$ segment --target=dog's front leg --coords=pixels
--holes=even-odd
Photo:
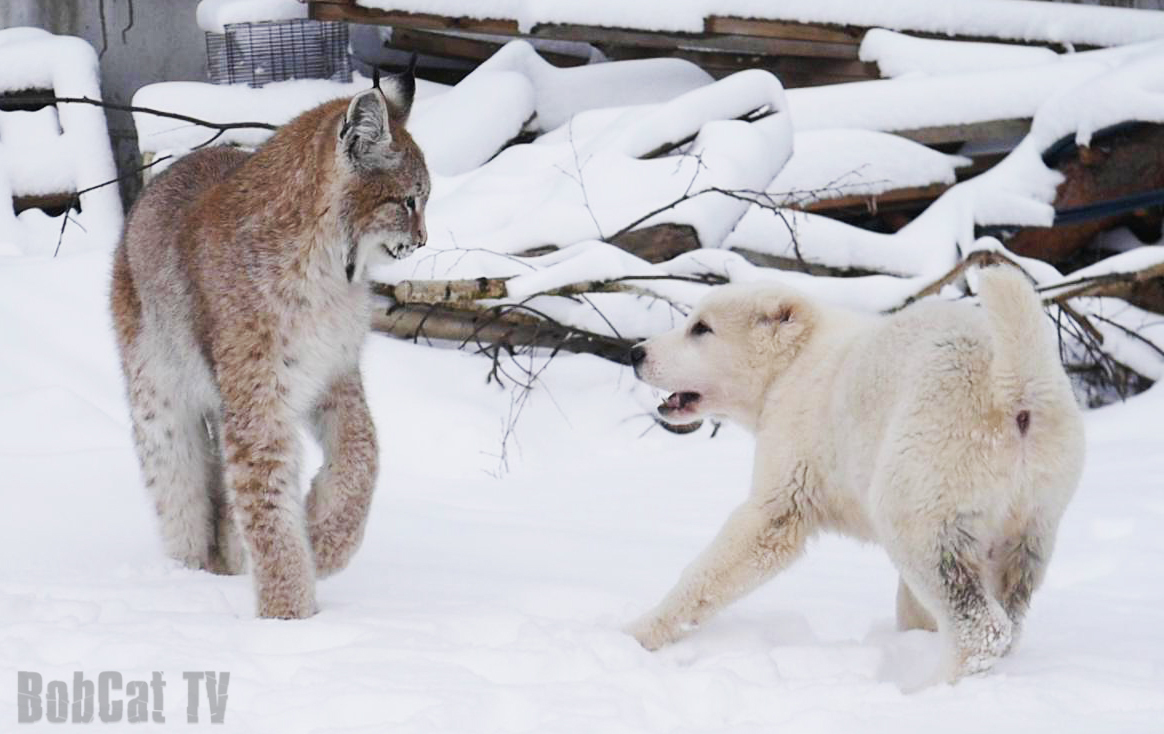
[[[655,650],[681,637],[715,614],[718,610],[747,593],[795,559],[804,547],[808,523],[790,493],[779,496],[754,496],[734,511],[713,542],[694,563],[685,570],[679,582],[656,608],[633,623],[625,630],[649,650]]]

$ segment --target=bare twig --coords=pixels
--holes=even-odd
[[[922,299],[938,293],[946,286],[952,283],[959,278],[970,268],[976,266],[980,267],[1005,263],[1018,267],[1016,263],[1009,258],[996,252],[985,250],[979,250],[972,253],[958,263],[944,275],[923,288],[897,306],[888,309],[887,313],[894,313]]]
[[[26,98],[29,104],[53,105],[58,104],[87,104],[117,111],[148,114],[189,123],[195,125],[224,132],[236,129],[256,129],[276,130],[278,126],[270,123],[254,121],[222,123],[213,122],[183,114],[134,105],[126,105],[93,99],[88,97],[59,97],[46,95]]]
[[[173,157],[165,155],[120,176],[86,188],[73,193],[71,197],[70,202],[62,219],[62,224],[56,247],[53,254],[54,259],[58,254],[61,248],[66,227],[71,218],[69,214],[79,201],[80,196],[105,186],[112,185],[144,171]]]
[[[1164,277],[1164,262],[1135,271],[1108,273],[1045,286],[1038,289],[1040,293],[1052,293],[1044,299],[1057,301],[1090,296],[1117,296],[1125,294],[1133,285],[1156,278]]]
[[[642,159],[651,159],[661,157],[676,149],[680,148],[694,141],[697,133],[693,133],[683,138],[675,141],[666,142],[639,157]],[[751,111],[735,119],[746,122],[754,122],[767,117],[774,113],[769,107],[765,106]]]

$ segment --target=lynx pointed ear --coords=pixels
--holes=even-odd
[[[390,145],[392,141],[389,106],[382,92],[377,89],[371,89],[352,97],[340,130],[341,147],[354,166],[361,168],[388,168],[393,163]]]

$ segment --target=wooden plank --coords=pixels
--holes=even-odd
[[[866,194],[845,196],[818,200],[797,208],[812,213],[839,216],[848,210],[855,214],[907,207],[911,208],[928,204],[950,188],[949,184],[934,184],[928,186],[903,188],[888,191],[878,194]]]
[[[33,111],[48,106],[42,99],[55,97],[53,89],[27,89],[25,90],[0,92],[0,111],[6,112],[11,111]]]
[[[583,42],[595,44],[664,50],[681,49],[724,51],[736,53],[772,56],[798,56],[858,60],[856,45],[830,43],[792,39],[766,38],[727,34],[675,34],[570,24],[539,24],[532,29],[531,35],[538,38]]]
[[[52,212],[63,212],[72,205],[74,194],[70,193],[57,193],[33,195],[18,195],[13,198],[12,203],[14,213],[18,214],[26,210],[34,208]]]
[[[492,56],[504,45],[505,41],[403,27],[397,27],[392,30],[391,47],[399,49],[415,51],[423,54],[482,62]],[[589,60],[584,57],[545,51],[538,48],[538,54],[558,67],[572,67],[586,64]]]
[[[903,130],[891,130],[896,134],[919,143],[932,146],[953,143],[981,141],[1003,140],[1025,136],[1030,130],[1030,119],[1005,119],[976,123],[971,123]]]
[[[463,31],[477,33],[516,36],[519,32],[516,20],[489,18],[446,17],[433,14],[377,10],[334,0],[313,0],[309,4],[309,18],[323,21],[343,21],[355,23],[396,26],[432,30]]]
[[[865,28],[819,24],[806,24],[776,20],[720,16],[712,16],[705,18],[704,30],[708,33],[730,34],[838,44],[859,45],[864,35]]]

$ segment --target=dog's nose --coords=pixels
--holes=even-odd
[[[637,367],[645,360],[647,353],[645,348],[640,345],[634,345],[630,351],[630,361],[632,366]]]

